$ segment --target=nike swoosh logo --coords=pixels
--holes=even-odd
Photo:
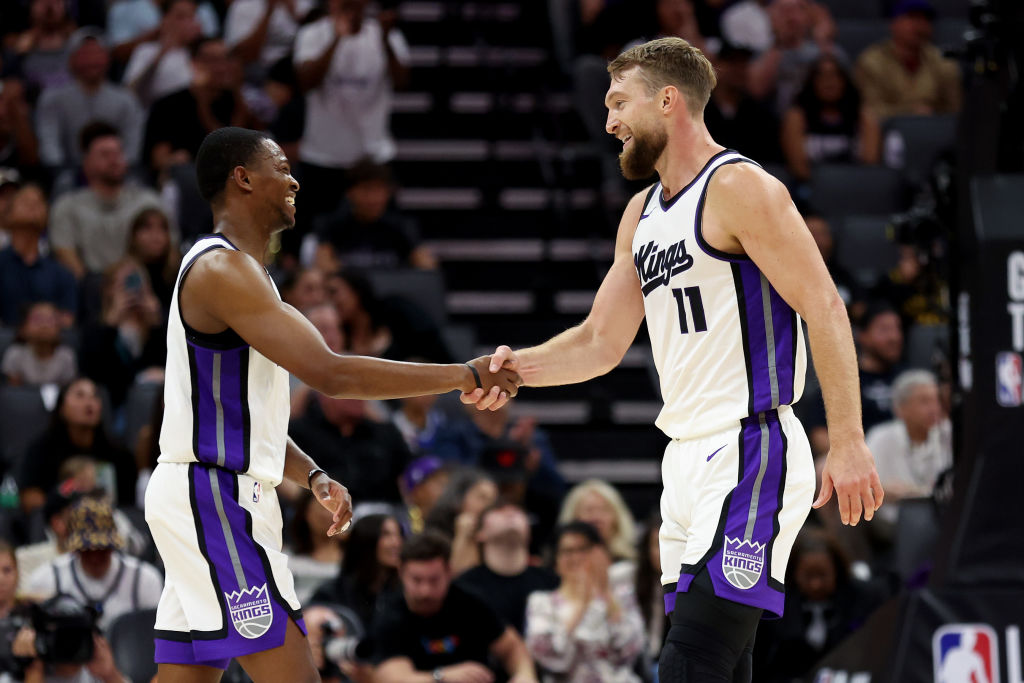
[[[725,444],[718,449],[712,453],[708,456],[706,461],[710,461],[714,456],[724,448],[727,446]]]

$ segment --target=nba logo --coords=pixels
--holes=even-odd
[[[1021,354],[1010,352],[999,352],[996,357],[996,391],[998,405],[1006,407],[1017,407],[1022,405],[1022,367]]]
[[[994,631],[990,626],[982,624],[951,624],[940,627],[935,633],[932,640],[935,683],[999,683],[998,642]]]
[[[262,487],[261,482],[257,481],[253,485],[252,501],[255,503],[259,503],[262,497]]]

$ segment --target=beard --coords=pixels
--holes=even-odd
[[[633,129],[632,138],[632,147],[620,153],[619,158],[621,171],[624,177],[629,180],[644,180],[654,175],[656,164],[667,144],[667,134],[664,129],[659,128],[651,132],[642,132],[637,129]]]

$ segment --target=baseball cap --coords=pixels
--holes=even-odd
[[[402,474],[402,481],[405,491],[411,491],[443,467],[443,463],[439,457],[427,455],[417,458],[410,463]]]
[[[67,523],[68,532],[67,547],[69,551],[112,549],[120,549],[123,543],[114,521],[112,505],[104,499],[93,497],[84,497],[74,503],[69,511]]]
[[[896,18],[910,13],[917,12],[925,14],[930,19],[934,19],[936,15],[936,11],[933,5],[927,0],[898,0],[893,5],[889,14],[890,18]]]

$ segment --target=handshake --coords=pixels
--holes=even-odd
[[[518,388],[525,382],[519,373],[520,368],[518,356],[507,346],[499,346],[493,355],[481,357],[465,363],[471,370],[476,388],[462,393],[460,400],[466,405],[474,405],[480,410],[498,410],[517,394]]]

